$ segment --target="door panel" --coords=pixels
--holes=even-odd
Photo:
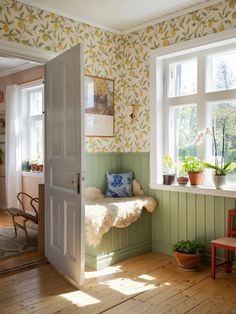
[[[78,45],[47,63],[45,67],[45,119],[46,133],[45,137],[46,149],[45,156],[46,170],[45,169],[46,184],[46,255],[49,261],[75,284],[80,285],[83,279],[84,257],[84,181],[79,178],[84,178],[85,167],[84,162],[84,130],[83,85],[83,51],[82,47]]]

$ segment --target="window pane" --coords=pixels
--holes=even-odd
[[[30,93],[30,114],[31,116],[35,115],[39,115],[42,114],[43,109],[42,108],[42,91],[37,91],[39,92],[34,92]]]
[[[187,156],[196,156],[196,146],[194,143],[197,133],[197,105],[187,105],[189,106],[184,106],[171,108],[171,112],[170,113],[171,117],[170,136],[170,150],[172,150],[171,154],[174,158],[175,161],[181,161]]]
[[[212,121],[212,125],[215,129],[217,149],[217,159],[220,160],[222,159],[222,154],[223,132],[223,126],[225,123],[225,136],[224,155],[224,159],[225,163],[231,160],[236,160],[236,100],[232,101],[223,101],[216,104],[211,104],[211,109],[212,115],[211,119]],[[236,183],[236,171],[235,171],[227,175],[227,181]],[[214,163],[215,159],[214,158],[214,145],[212,145],[212,162]]]
[[[37,162],[42,163],[43,159],[43,125],[42,120],[33,120],[31,121],[31,125],[30,132],[31,132],[30,136],[30,140],[31,162]]]
[[[188,95],[195,94],[197,91],[197,60],[195,57],[194,59],[186,60],[182,62],[174,63],[170,64],[169,67],[169,87],[168,96],[171,97],[183,96]]]
[[[212,55],[207,57],[207,91],[216,91],[232,89],[236,88],[236,51],[232,51],[230,52]]]

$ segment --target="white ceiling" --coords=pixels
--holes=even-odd
[[[33,67],[37,65],[35,62],[27,61],[22,59],[12,58],[8,58],[0,56],[0,77],[6,76],[17,72],[22,71],[29,68]]]
[[[166,16],[180,14],[184,10],[188,10],[196,6],[200,6],[212,3],[220,2],[221,1],[199,0],[18,0],[21,2],[49,11],[97,26],[118,31],[125,31],[157,19],[161,19]]]

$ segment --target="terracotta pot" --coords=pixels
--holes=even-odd
[[[199,267],[202,260],[202,258],[204,254],[197,254],[199,255],[191,254],[187,254],[174,251],[173,254],[175,257],[176,258],[178,267],[184,270],[191,271],[197,270]]]
[[[38,164],[38,171],[43,172],[43,164]]]
[[[178,177],[177,180],[178,184],[181,185],[187,185],[187,184],[189,180],[189,178],[187,177]]]
[[[191,185],[201,185],[203,181],[203,172],[188,172],[188,174],[190,181]]]
[[[163,176],[163,184],[166,185],[170,185],[174,183],[175,179],[175,174],[171,175],[166,175],[168,174],[164,175]]]
[[[31,170],[34,171],[38,171],[38,165],[34,163],[32,163],[31,166]]]

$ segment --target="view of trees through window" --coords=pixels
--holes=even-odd
[[[196,58],[186,60],[187,62],[182,61],[169,64],[169,87],[168,94],[169,100],[170,138],[169,142],[173,147],[169,147],[169,151],[172,152],[175,161],[181,161],[187,156],[197,156],[197,148],[194,143],[199,129],[198,125],[199,117],[198,88],[192,88],[197,81],[197,73],[192,73],[193,70],[197,71]],[[217,156],[220,158],[222,154],[223,134],[223,127],[225,124],[224,151],[224,163],[232,160],[236,163],[236,92],[232,100],[224,93],[229,90],[236,89],[236,52],[233,51],[225,53],[215,54],[206,57],[206,93],[210,93],[215,92],[220,93],[217,101],[213,101],[204,102],[205,110],[207,115],[206,119],[208,128],[214,127],[217,145]],[[196,95],[196,104],[181,105],[173,98],[181,96],[188,97],[183,95]],[[236,182],[236,170],[229,176],[229,180]],[[212,160],[208,160],[214,164],[215,153],[213,143],[212,145]]]

